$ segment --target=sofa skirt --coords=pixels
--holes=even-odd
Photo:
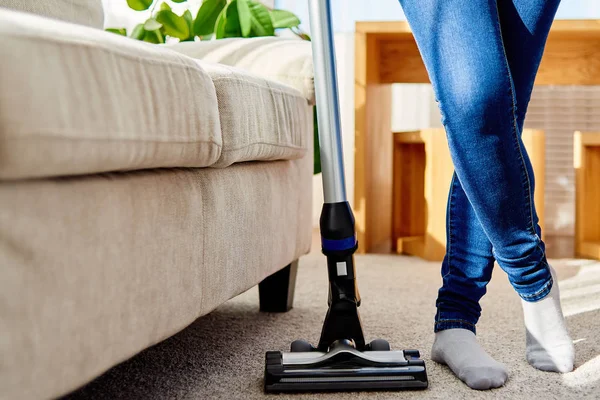
[[[0,398],[50,398],[64,394],[86,383],[120,362],[172,335],[229,299],[249,289],[266,277],[309,251],[312,226],[312,156],[300,160],[240,163],[224,169],[165,169],[65,178],[0,183]]]

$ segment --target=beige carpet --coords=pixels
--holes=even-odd
[[[497,267],[482,305],[484,310],[478,329],[479,340],[491,355],[508,366],[511,375],[506,386],[494,391],[478,392],[468,389],[444,366],[436,364],[429,359],[435,298],[440,281],[438,263],[428,263],[416,258],[387,255],[356,256],[362,301],[361,313],[366,335],[369,339],[380,337],[388,339],[395,348],[418,348],[426,360],[431,387],[425,391],[396,393],[390,392],[277,396],[265,396],[262,391],[264,353],[268,350],[286,350],[293,339],[305,338],[313,342],[317,341],[326,308],[326,268],[321,254],[314,253],[301,260],[296,293],[295,309],[286,314],[263,314],[258,312],[258,291],[253,289],[225,304],[209,315],[198,320],[177,335],[123,363],[72,395],[68,399],[257,399],[261,398],[322,399],[487,399],[600,399],[600,262],[555,260],[553,264],[559,275],[564,307],[569,329],[576,344],[576,371],[565,375],[541,372],[529,367],[524,358],[524,332],[519,300],[508,284],[504,273]]]

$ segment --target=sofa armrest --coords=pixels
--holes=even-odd
[[[256,38],[234,38],[196,42],[186,42],[164,45],[173,50],[193,58],[238,67],[256,75],[282,83],[297,89],[306,97],[311,105],[315,102],[312,54],[310,42],[292,38],[270,37],[260,37]]]

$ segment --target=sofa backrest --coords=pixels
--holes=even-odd
[[[103,29],[104,15],[102,4],[102,0],[0,0],[0,7],[2,7],[35,14],[65,21],[96,28]]]

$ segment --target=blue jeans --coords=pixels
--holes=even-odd
[[[560,0],[400,0],[430,77],[441,112],[455,170],[450,189],[447,212],[447,246],[442,268],[443,283],[436,304],[435,331],[453,328],[463,328],[473,331],[481,313],[479,301],[485,293],[496,260],[521,298],[527,301],[538,301],[549,293],[553,282],[547,262],[534,202],[534,176],[531,164],[521,138],[525,114],[549,30]]]

